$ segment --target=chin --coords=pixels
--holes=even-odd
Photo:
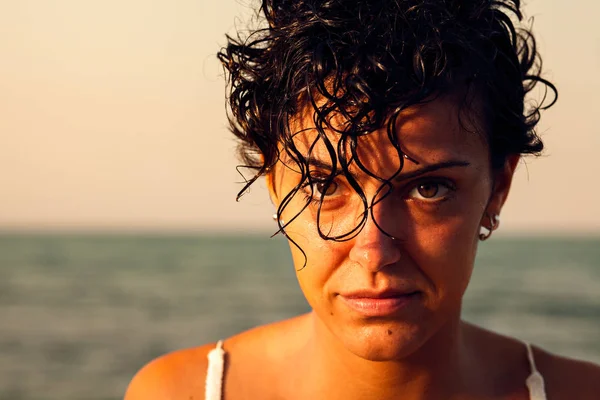
[[[370,323],[359,327],[347,328],[342,332],[336,334],[346,349],[355,355],[364,359],[372,361],[390,361],[404,359],[408,357],[419,349],[426,340],[427,336],[420,327],[412,324],[393,322],[382,322],[380,323]]]

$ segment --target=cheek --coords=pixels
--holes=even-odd
[[[309,218],[304,218],[302,215],[286,229],[287,235],[299,246],[289,243],[297,278],[302,292],[313,309],[322,308],[324,303],[328,302],[327,294],[328,284],[345,258],[344,244],[324,240],[318,235],[313,221]]]
[[[480,216],[473,209],[466,213],[462,212],[442,219],[435,223],[415,229],[413,238],[408,246],[415,250],[410,253],[416,263],[429,280],[432,285],[437,298],[452,298],[456,300],[461,299],[469,283],[474,263],[478,243],[477,236]]]
[[[329,276],[337,264],[336,253],[329,250],[331,244],[320,237],[316,228],[316,219],[312,214],[310,208],[304,208],[306,202],[301,193],[297,193],[286,206],[281,216],[282,220],[291,222],[284,227],[292,256],[293,264],[300,287],[305,297],[312,308],[318,308],[323,301],[323,289],[327,282]],[[287,185],[283,185],[282,192],[287,193],[294,186],[284,180]]]

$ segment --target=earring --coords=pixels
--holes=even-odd
[[[492,234],[492,232],[498,228],[500,223],[499,216],[498,214],[494,214],[491,216],[488,215],[490,214],[486,214],[490,220],[490,228],[488,228],[482,225],[480,229],[484,232],[480,232],[479,237],[480,240],[483,241],[487,240]]]
[[[278,220],[278,218],[277,214],[274,214],[273,213],[272,218],[274,221],[278,221],[279,225],[281,226],[285,225],[285,221],[281,219]]]

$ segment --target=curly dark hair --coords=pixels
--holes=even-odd
[[[520,0],[263,0],[260,9],[268,25],[236,37],[227,36],[228,43],[218,54],[228,79],[228,98],[230,129],[240,141],[239,152],[246,167],[254,171],[237,198],[260,176],[268,173],[280,158],[282,149],[297,166],[303,180],[281,201],[278,216],[301,188],[314,184],[319,178],[326,189],[336,175],[342,174],[364,201],[364,219],[350,232],[332,237],[319,229],[320,237],[331,240],[348,240],[359,232],[374,204],[368,204],[360,186],[348,171],[350,161],[381,182],[380,191],[392,191],[389,180],[378,178],[361,163],[355,151],[358,137],[383,127],[387,128],[389,140],[396,148],[402,161],[405,156],[395,136],[395,122],[401,110],[444,94],[465,93],[464,99],[476,97],[483,113],[484,134],[489,145],[492,169],[504,166],[507,156],[515,154],[539,154],[544,146],[534,130],[540,118],[540,110],[550,107],[557,99],[557,90],[552,83],[541,77],[541,61],[531,29],[523,25]],[[301,154],[294,145],[290,124],[293,117],[307,109],[312,109],[319,140],[323,141],[332,159],[333,170],[329,177],[312,178],[308,166],[310,155]],[[552,100],[526,106],[525,97],[539,83],[553,93]],[[328,141],[323,129],[330,129],[341,134],[337,148]],[[335,113],[347,121],[342,128],[332,126],[330,120]],[[463,107],[473,102],[464,101]]]

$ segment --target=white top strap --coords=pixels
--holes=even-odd
[[[526,347],[527,351],[527,356],[529,361],[531,374],[529,376],[526,380],[526,385],[528,388],[530,396],[530,400],[547,400],[543,376],[539,372],[536,367],[535,361],[532,349],[529,343],[525,342]]]
[[[223,348],[222,340],[219,340],[216,347],[208,353],[208,361],[209,361],[206,378],[205,387],[205,400],[221,400],[222,396],[222,389],[224,365],[224,358],[225,352]]]

